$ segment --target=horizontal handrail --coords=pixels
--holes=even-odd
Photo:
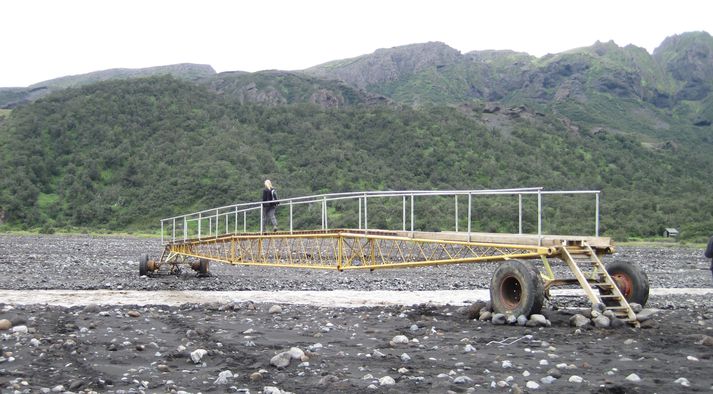
[[[595,217],[595,236],[599,235],[599,190],[581,190],[547,191],[540,187],[521,188],[454,190],[410,190],[349,192],[331,193],[285,198],[272,201],[289,206],[289,231],[293,232],[293,206],[319,203],[322,207],[322,229],[328,229],[327,203],[346,200],[356,200],[359,205],[359,228],[368,229],[368,201],[374,199],[399,197],[403,199],[402,228],[406,232],[406,201],[410,198],[410,217],[411,231],[414,231],[414,197],[455,197],[455,231],[458,232],[458,196],[468,196],[468,233],[471,233],[471,201],[473,196],[493,196],[512,195],[519,196],[518,212],[519,232],[522,233],[522,195],[537,195],[537,234],[542,235],[542,212],[541,201],[543,195],[571,195],[592,194],[596,196]],[[226,229],[222,234],[238,233],[238,215],[243,214],[243,232],[247,232],[247,213],[260,211],[260,231],[263,232],[263,200],[224,206],[161,219],[161,237],[163,243],[167,224],[170,228],[170,238],[173,243],[178,238],[187,239],[191,223],[197,222],[197,239],[205,236],[202,229],[203,220],[208,220],[207,237],[218,236],[222,231],[217,227],[223,220]],[[228,228],[232,219],[233,231]]]
[[[274,200],[274,202],[285,203],[290,201],[297,202],[321,202],[326,198],[328,202],[337,198],[334,197],[341,197],[338,199],[346,199],[356,197],[389,197],[387,196],[397,197],[415,195],[415,196],[432,195],[446,195],[489,194],[536,194],[538,190],[543,190],[542,186],[532,188],[493,189],[483,190],[454,190],[436,191],[424,190],[402,191],[376,191],[354,192],[331,193],[296,197]],[[262,201],[242,203],[207,209],[191,213],[162,219],[164,221],[181,218],[187,216],[197,215],[203,213],[211,213],[220,210],[234,209],[236,207],[263,205]]]

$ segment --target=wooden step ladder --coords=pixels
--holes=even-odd
[[[582,241],[581,243],[563,246],[561,257],[567,264],[592,304],[601,303],[605,305],[605,310],[609,310],[613,312],[616,317],[631,324],[636,324],[636,315],[627,301],[620,291],[607,271],[604,265],[594,251],[586,242]],[[604,294],[600,294],[599,289],[604,290]]]

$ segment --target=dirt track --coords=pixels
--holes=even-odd
[[[575,329],[567,324],[574,307],[587,305],[577,297],[560,297],[545,311],[552,327],[499,326],[467,319],[458,305],[415,305],[344,308],[290,304],[256,303],[244,300],[174,306],[151,304],[151,292],[146,292],[147,306],[96,305],[68,307],[40,305],[0,305],[0,320],[8,319],[14,328],[0,332],[0,391],[39,392],[43,389],[76,392],[278,392],[465,392],[469,391],[520,392],[679,392],[712,390],[713,326],[713,304],[709,295],[652,295],[648,306],[659,309],[653,320],[641,329]],[[341,274],[334,272],[294,270],[287,274],[277,269],[253,269],[217,265],[210,267],[215,276],[199,279],[189,272],[179,277],[138,278],[137,255],[159,249],[156,240],[49,236],[30,237],[0,236],[0,289],[215,290],[455,290],[486,288],[493,265],[481,265]],[[640,262],[655,287],[711,287],[709,266],[699,250],[623,248],[613,258]],[[279,368],[271,364],[272,358],[295,347],[306,354]],[[396,343],[405,335],[407,343]]]

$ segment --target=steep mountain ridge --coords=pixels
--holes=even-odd
[[[132,69],[128,68],[120,68],[97,71],[85,74],[66,76],[36,83],[25,88],[0,88],[0,108],[13,108],[24,103],[31,102],[45,96],[51,92],[71,87],[78,87],[102,81],[121,79],[138,78],[165,75],[170,75],[184,80],[194,81],[214,75],[216,71],[209,65],[204,65],[184,63],[171,65]]]

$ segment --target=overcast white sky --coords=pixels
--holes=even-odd
[[[597,41],[613,40],[621,46],[633,44],[651,51],[670,35],[703,30],[713,34],[713,2],[705,0],[588,0],[431,1],[371,0],[254,0],[240,1],[204,0],[200,1],[164,0],[8,0],[0,7],[0,87],[25,86],[48,79],[112,68],[138,68],[187,62],[212,65],[218,72],[235,70],[252,71],[267,69],[297,70],[332,60],[357,56],[382,48],[429,41],[441,41],[462,52],[487,49],[510,49],[538,56],[590,45]]]

